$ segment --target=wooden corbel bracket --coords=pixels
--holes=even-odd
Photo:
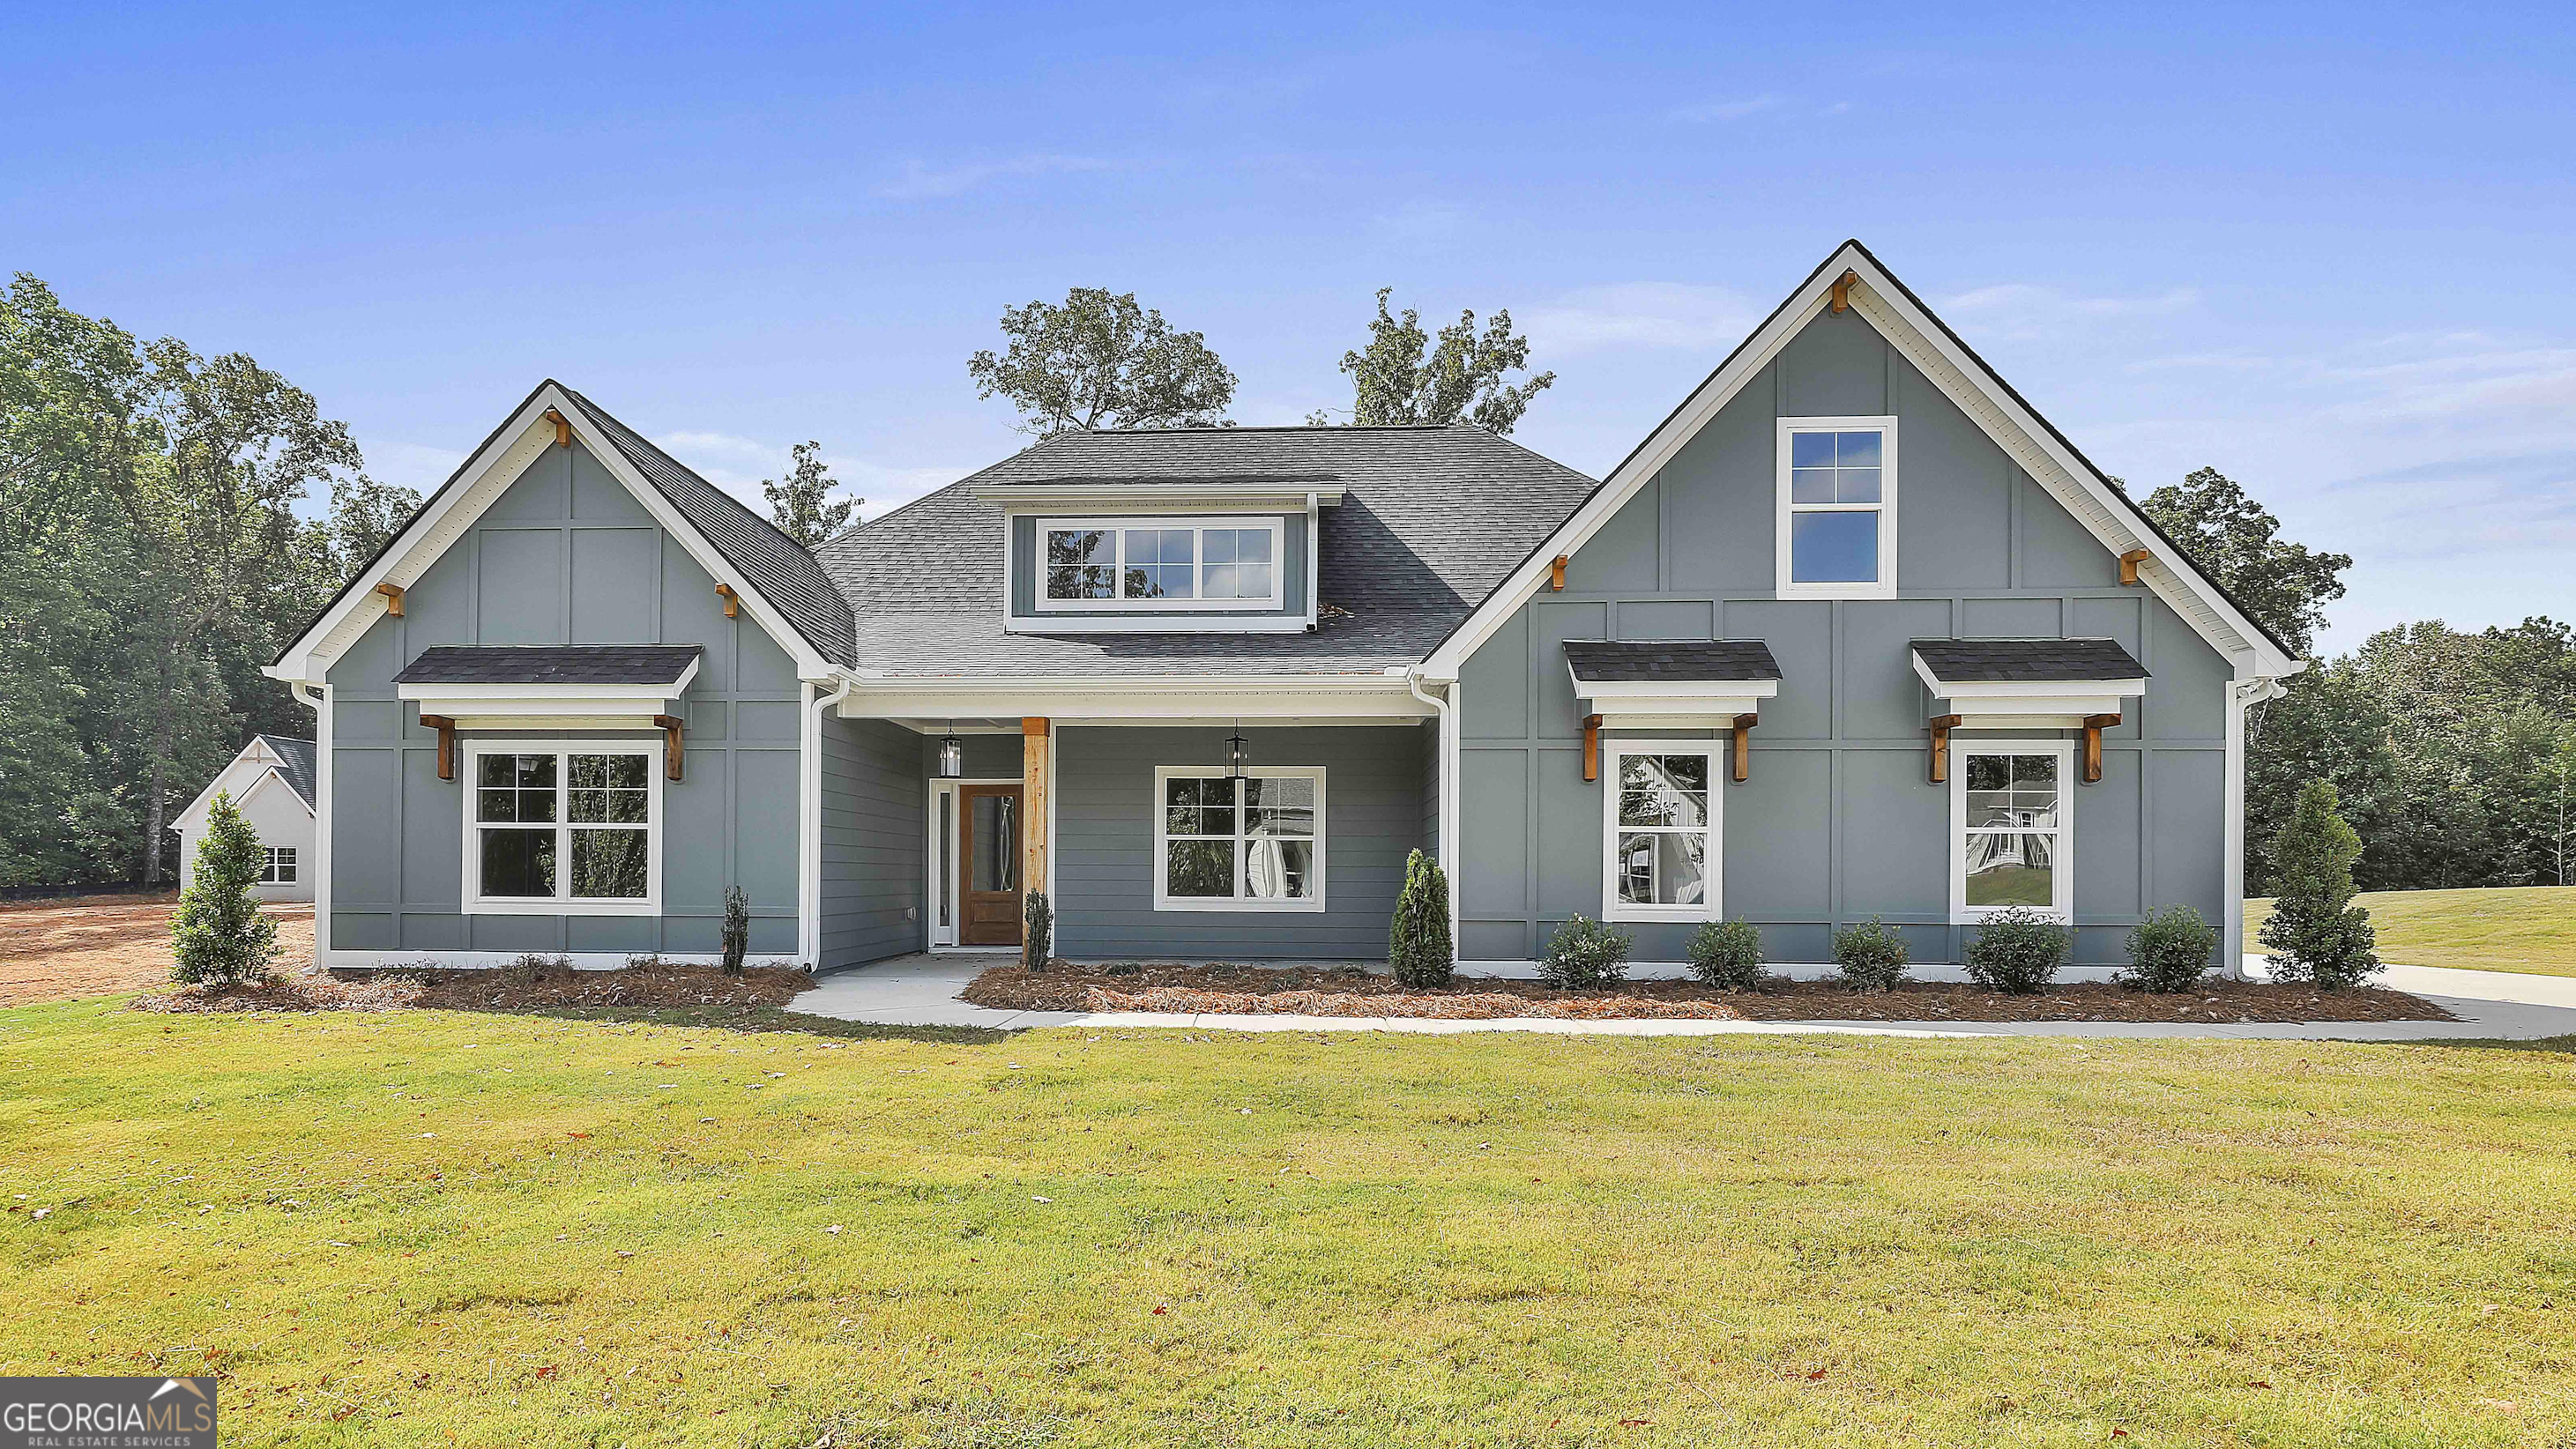
[[[443,781],[455,780],[455,720],[449,716],[422,714],[419,719],[420,725],[437,731],[437,777]]]
[[[1734,716],[1731,723],[1731,746],[1730,779],[1736,783],[1743,783],[1749,779],[1749,733],[1759,722],[1758,714],[1747,713]]]
[[[557,409],[549,408],[543,415],[544,419],[552,424],[556,431],[556,445],[560,447],[569,447],[572,441],[571,427],[568,420]]]
[[[387,601],[387,615],[396,618],[404,617],[405,599],[405,586],[389,582],[381,582],[374,587],[374,592],[385,597]]]
[[[1960,724],[1962,717],[1954,713],[1931,717],[1927,722],[1930,743],[1929,752],[1929,781],[1935,784],[1945,783],[1948,778],[1949,756],[1949,731]]]
[[[2140,583],[2139,565],[2153,556],[2151,550],[2140,548],[2127,551],[2119,555],[2119,582],[2124,586],[2135,586]]]
[[[1550,588],[1554,591],[1562,591],[1565,586],[1565,577],[1570,555],[1558,555],[1550,563]]]
[[[1600,751],[1600,734],[1603,717],[1597,713],[1585,715],[1583,723],[1583,742],[1582,779],[1589,784],[1599,779]]]
[[[672,715],[658,714],[652,718],[654,725],[666,732],[665,757],[666,777],[672,781],[680,781],[683,777],[684,747],[684,718]]]
[[[2101,734],[2103,729],[2117,726],[2123,721],[2119,713],[2087,715],[2083,721],[2084,733],[2084,758],[2082,777],[2084,784],[2098,783],[2102,776],[2102,751]]]
[[[715,592],[721,597],[724,616],[730,620],[739,616],[739,596],[732,586],[720,583],[715,586]]]
[[[1850,308],[1850,290],[1859,280],[1854,270],[1847,270],[1832,283],[1830,309],[1835,314],[1843,313]]]

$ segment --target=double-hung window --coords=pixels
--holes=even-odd
[[[1780,593],[1784,596],[1830,597],[1885,597],[1894,595],[1896,574],[1897,421],[1896,417],[1784,417],[1777,421],[1777,562]]]
[[[1717,746],[1663,742],[1608,743],[1604,748],[1612,785],[1604,792],[1606,864],[1604,919],[1697,921],[1717,917],[1722,843],[1719,794],[1712,790]]]
[[[1283,532],[1280,522],[1267,519],[1164,519],[1047,520],[1040,521],[1040,610],[1137,607],[1148,608],[1261,609],[1279,606]]]
[[[298,847],[264,847],[262,868],[258,883],[264,885],[277,885],[298,883]]]
[[[2063,918],[2070,916],[2072,900],[2068,783],[2073,745],[2059,741],[1980,742],[1952,745],[1952,899],[1954,919],[1967,923],[2018,905]]]
[[[1156,910],[1321,911],[1325,896],[1324,820],[1325,772],[1320,768],[1257,768],[1237,777],[1218,770],[1167,767],[1156,771]]]
[[[578,744],[491,742],[468,745],[464,880],[467,911],[491,913],[650,914],[659,909],[661,776],[653,767],[657,745],[583,742]]]

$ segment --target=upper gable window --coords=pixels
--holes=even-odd
[[[1816,597],[1886,597],[1894,594],[1896,567],[1897,419],[1893,417],[1798,417],[1778,420],[1778,561],[1781,595]]]
[[[1268,519],[1137,519],[1047,520],[1039,525],[1043,570],[1038,606],[1041,610],[1136,607],[1168,608],[1181,602],[1203,609],[1264,609],[1280,604],[1281,523]]]

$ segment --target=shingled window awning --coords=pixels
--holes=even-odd
[[[564,646],[441,646],[424,650],[394,676],[398,696],[419,706],[422,724],[438,732],[440,779],[454,779],[455,733],[472,729],[659,729],[666,735],[666,776],[680,780],[684,762],[682,717],[672,710],[698,672],[703,650],[695,645],[572,645]]]
[[[2149,672],[2115,640],[2103,638],[2027,639],[1915,640],[1911,646],[1914,669],[1934,696],[1947,704],[1926,721],[1930,742],[1929,777],[1935,784],[1947,780],[1949,731],[1954,728],[2004,728],[2083,729],[2084,735],[2083,780],[2096,783],[2102,776],[2101,730],[2121,724],[2123,699],[2142,696]]]
[[[1585,703],[1584,779],[1597,779],[1599,736],[1603,729],[1715,729],[1734,733],[1732,777],[1740,782],[1749,776],[1748,732],[1757,722],[1762,701],[1776,696],[1781,672],[1766,643],[1706,640],[1628,642],[1575,640],[1562,644],[1575,692]]]

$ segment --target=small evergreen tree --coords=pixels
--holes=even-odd
[[[1044,972],[1052,955],[1052,904],[1045,892],[1032,890],[1027,893],[1024,911],[1024,941],[1022,955],[1022,967],[1032,972]]]
[[[173,922],[174,980],[182,983],[224,986],[265,980],[277,953],[275,919],[262,913],[252,890],[264,868],[264,851],[257,835],[226,792],[218,794],[209,810],[205,834],[199,843],[191,882],[183,893]]]
[[[2275,910],[2258,935],[2276,980],[2310,981],[2330,991],[2361,984],[2381,968],[2366,908],[2351,904],[2356,891],[2351,869],[2362,848],[2359,836],[2339,815],[2334,785],[2314,778],[2302,786],[2295,805],[2273,841],[2272,855],[2276,884]]]
[[[728,976],[744,975],[750,929],[750,917],[746,892],[738,884],[729,887],[726,894],[721,932],[722,970]]]
[[[1449,919],[1449,893],[1444,871],[1423,851],[1417,848],[1408,857],[1405,880],[1394,912],[1390,932],[1390,968],[1397,982],[1410,988],[1449,986],[1454,976],[1454,952]]]

